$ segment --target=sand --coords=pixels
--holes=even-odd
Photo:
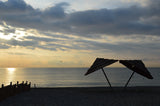
[[[121,87],[114,87],[114,91],[112,91],[108,88],[102,87],[91,87],[87,88],[32,88],[30,91],[19,94],[8,98],[4,100],[0,103],[0,106],[160,106],[160,87],[132,87],[126,88],[128,89],[124,91]]]

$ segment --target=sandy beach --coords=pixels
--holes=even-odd
[[[87,87],[83,88],[32,88],[30,91],[19,94],[8,98],[4,100],[0,103],[0,106],[159,106],[160,104],[160,87],[132,87],[126,88],[128,89],[124,91],[121,87],[114,87],[114,92],[113,90],[112,92],[110,88],[100,87],[90,87],[86,88]]]

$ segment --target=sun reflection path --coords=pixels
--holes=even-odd
[[[16,68],[6,68],[7,74],[6,79],[6,83],[7,85],[11,83],[9,82],[14,82],[15,78],[15,74]]]
[[[16,69],[17,68],[7,68],[8,72],[8,73],[13,74]]]

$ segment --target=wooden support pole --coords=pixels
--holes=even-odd
[[[29,87],[31,87],[31,82],[29,82]]]
[[[19,82],[18,80],[17,83],[17,87],[19,83]]]
[[[127,86],[133,76],[135,72],[133,71],[130,77],[124,87],[125,90]]]
[[[2,88],[4,88],[4,84],[2,84]]]
[[[27,80],[25,84],[26,84],[27,86],[28,82]]]
[[[111,83],[110,82],[103,68],[102,67],[102,71],[110,87],[112,89]]]
[[[10,82],[10,86],[12,86],[12,82]]]

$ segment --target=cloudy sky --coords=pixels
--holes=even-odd
[[[91,0],[66,0],[68,1],[60,0],[0,0],[0,67],[89,67],[95,59],[97,57],[119,59],[139,59],[143,60],[147,67],[159,67],[160,61],[160,1],[158,0],[97,0],[99,1]],[[112,66],[120,66],[116,64]]]

